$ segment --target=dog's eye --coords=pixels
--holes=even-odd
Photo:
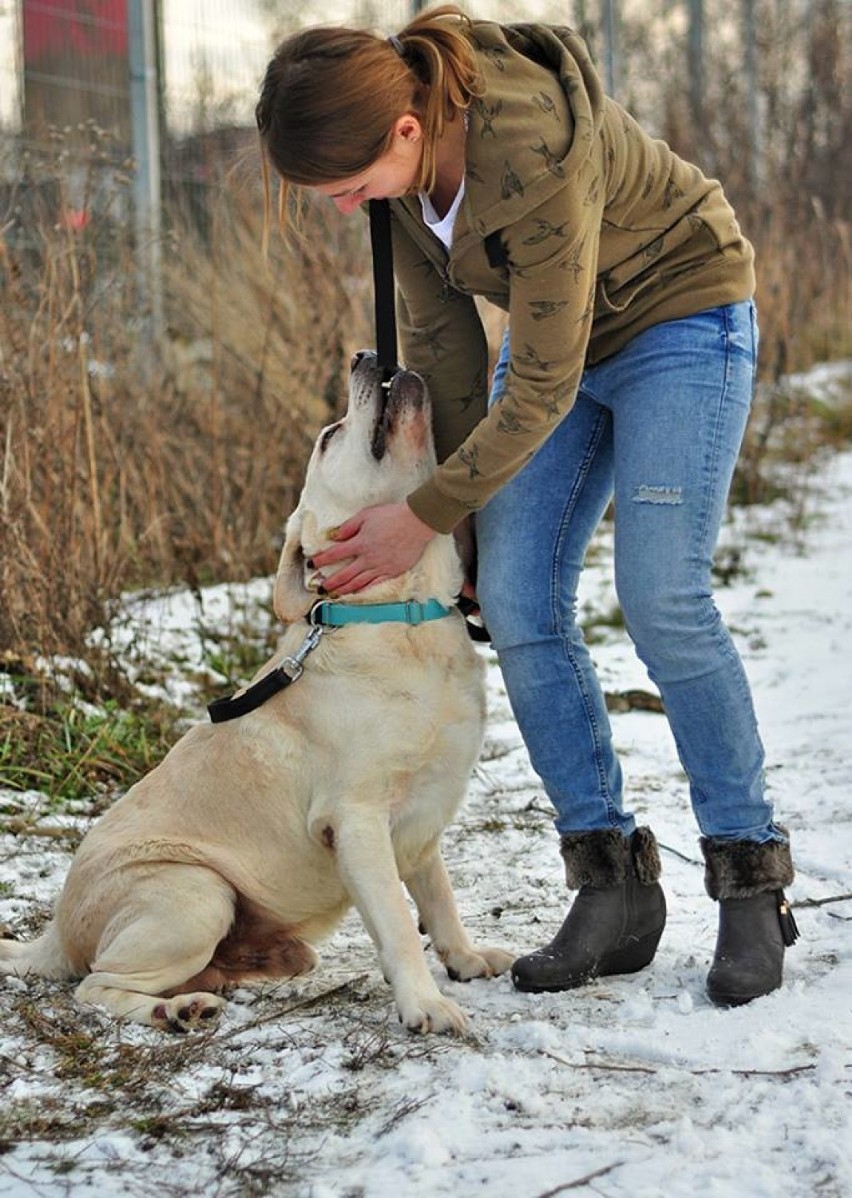
[[[331,439],[341,426],[341,422],[337,422],[324,430],[321,436],[319,447],[320,453],[324,453]]]

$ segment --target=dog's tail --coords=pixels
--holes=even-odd
[[[56,923],[52,922],[41,937],[29,942],[23,942],[6,939],[0,940],[0,974],[9,974],[21,977],[30,974],[53,979],[69,979],[78,975],[78,971],[72,966],[62,948]]]

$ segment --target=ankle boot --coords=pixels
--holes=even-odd
[[[523,991],[559,991],[579,986],[596,977],[638,971],[651,962],[665,924],[666,905],[659,879],[661,868],[657,843],[649,827],[637,828],[630,839],[613,829],[566,835],[561,842],[567,885],[579,891],[562,926],[549,945],[517,960],[511,968],[515,987]]]
[[[714,958],[706,983],[708,996],[714,1004],[722,1006],[740,1005],[780,988],[782,981],[784,951],[798,938],[798,930],[782,888],[793,881],[794,874],[789,844],[781,842],[726,841],[713,838],[702,838],[701,845],[705,860],[705,884],[708,894],[720,904],[718,935]]]

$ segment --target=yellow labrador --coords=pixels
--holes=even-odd
[[[186,1030],[215,1020],[225,1003],[217,992],[229,984],[302,975],[317,964],[313,944],[329,933],[354,903],[375,944],[404,1025],[418,1031],[462,1031],[466,1020],[456,1003],[441,993],[432,975],[401,883],[408,886],[422,926],[452,979],[498,975],[512,963],[508,952],[473,945],[460,922],[438,841],[461,801],[481,744],[484,714],[483,671],[458,610],[424,622],[351,623],[324,630],[315,648],[305,648],[317,580],[308,560],[328,542],[327,532],[365,505],[400,500],[434,469],[429,401],[419,375],[401,371],[384,401],[374,354],[359,354],[353,362],[347,415],[321,433],[311,456],[299,505],[288,522],[274,593],[275,611],[288,625],[278,652],[257,677],[303,657],[303,672],[291,685],[239,719],[196,726],[91,828],[72,862],[53,920],[43,936],[30,944],[0,941],[0,972],[83,979],[75,994],[119,1016],[162,1028]],[[462,579],[452,537],[437,536],[412,571],[352,596],[353,606],[409,602],[451,608]]]

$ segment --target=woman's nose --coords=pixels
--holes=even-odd
[[[333,202],[338,211],[343,215],[347,215],[354,211],[359,205],[361,201],[360,198],[349,196],[334,198]]]

